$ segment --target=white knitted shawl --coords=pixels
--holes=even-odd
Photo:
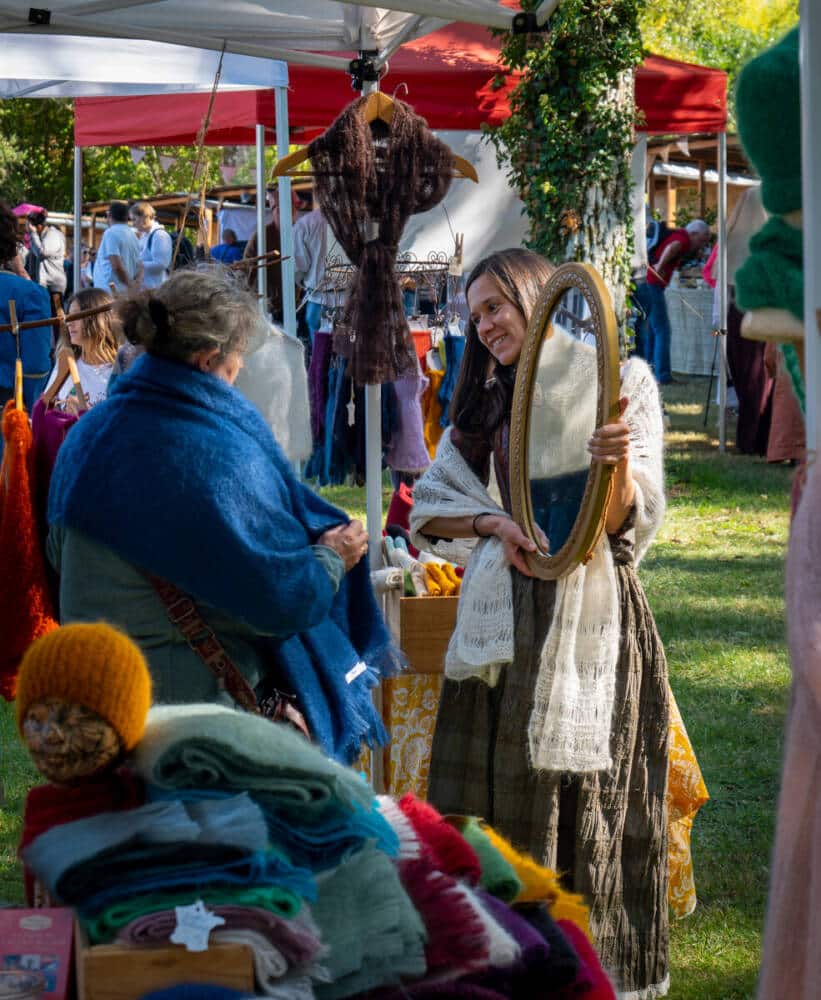
[[[536,770],[587,772],[610,767],[610,737],[620,633],[618,590],[611,550],[606,536],[601,538],[589,562],[557,581],[553,617],[541,655],[528,733],[531,762]],[[435,517],[473,516],[483,510],[503,513],[452,442],[449,431],[443,435],[434,462],[415,486],[410,528],[413,544],[466,565],[455,629],[446,654],[445,674],[456,681],[474,676],[493,686],[502,668],[513,660],[514,628],[511,575],[500,540],[495,537],[432,542],[421,531]],[[662,416],[655,381],[645,363],[633,359],[622,368],[622,393],[630,400],[624,417],[630,429],[630,462],[636,485],[636,560],[643,556],[660,524],[664,509],[662,462]]]

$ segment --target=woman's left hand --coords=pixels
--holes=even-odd
[[[361,560],[368,550],[368,536],[360,520],[355,519],[346,524],[341,524],[327,531],[318,539],[318,543],[334,550],[343,560],[346,572],[353,568]]]
[[[606,424],[596,429],[588,443],[588,450],[594,460],[609,465],[618,465],[626,460],[629,456],[630,428],[622,418],[617,421]],[[620,415],[624,414],[628,400],[625,396],[619,400]]]

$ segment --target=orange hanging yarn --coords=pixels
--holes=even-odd
[[[15,408],[14,401],[6,403],[2,418],[3,458],[0,467],[0,625],[0,693],[7,701],[14,698],[17,673],[22,656],[34,640],[57,627],[48,588],[45,563],[36,524],[33,490],[33,438],[27,412]]]

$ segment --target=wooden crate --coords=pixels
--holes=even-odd
[[[446,649],[455,626],[458,597],[409,597],[400,599],[400,647],[408,658],[411,672],[419,674],[443,673]]]
[[[138,949],[116,944],[89,946],[88,938],[78,923],[75,927],[75,963],[78,1000],[137,1000],[147,993],[186,982],[197,982],[219,985],[253,995],[255,991],[253,961],[250,949],[245,945],[231,943],[213,944],[204,952],[190,952],[180,945],[169,945]]]

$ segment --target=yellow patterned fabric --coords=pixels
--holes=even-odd
[[[408,675],[385,681],[382,686],[383,718],[392,740],[383,752],[386,793],[399,798],[409,790],[422,799],[426,797],[432,739],[443,680],[442,675]],[[697,903],[690,844],[693,821],[699,809],[710,798],[675,699],[670,691],[670,752],[668,774],[669,905],[675,918],[683,918],[693,912]],[[359,763],[370,779],[369,762],[366,755]]]
[[[673,914],[677,918],[687,917],[695,909],[697,902],[690,843],[693,822],[698,811],[708,800],[709,796],[702,774],[673,694],[670,691],[670,740],[667,799],[668,811],[668,845],[669,882],[668,901]]]

